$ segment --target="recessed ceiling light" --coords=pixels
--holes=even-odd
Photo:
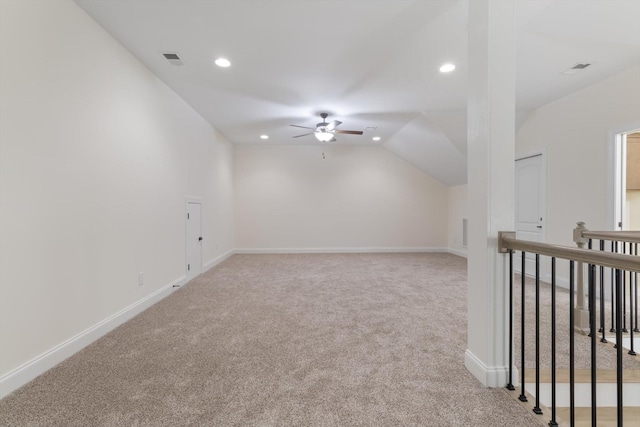
[[[456,68],[454,64],[450,63],[445,63],[447,64],[443,64],[440,68],[440,72],[447,73],[452,71]]]
[[[381,139],[381,137],[377,136],[375,136],[371,139],[374,141],[380,141]]]
[[[225,58],[219,58],[215,60],[215,64],[220,67],[225,68],[230,66],[231,64],[229,60]]]
[[[269,138],[269,136],[265,134],[261,135],[260,134],[260,138],[264,140],[270,139]]]

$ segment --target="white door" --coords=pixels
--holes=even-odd
[[[515,220],[516,236],[519,239],[540,242],[545,242],[545,212],[546,192],[544,156],[541,154],[516,160],[515,175],[515,188],[516,192],[515,199]],[[527,254],[525,260],[525,274],[530,275],[535,274],[535,255]],[[518,252],[514,258],[514,271],[521,272],[521,259]]]
[[[186,242],[186,260],[187,264],[186,269],[186,280],[188,281],[197,276],[202,272],[202,243],[201,210],[201,203],[191,202],[187,202],[187,220],[186,233],[187,237]]]

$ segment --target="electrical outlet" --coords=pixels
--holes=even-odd
[[[138,275],[138,285],[141,286],[144,284],[144,272],[139,272]]]

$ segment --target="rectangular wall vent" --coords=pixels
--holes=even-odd
[[[584,63],[580,63],[571,68],[574,69],[580,70],[585,68],[591,65],[592,64]]]
[[[468,244],[468,221],[465,217],[462,220],[462,245],[465,249],[466,248]]]
[[[564,74],[575,74],[583,70],[591,65],[591,63],[584,62],[582,63],[578,63],[573,66],[567,70],[562,73]]]
[[[175,66],[180,66],[184,65],[184,63],[180,58],[177,53],[167,52],[163,52],[162,54],[165,59],[171,64]]]

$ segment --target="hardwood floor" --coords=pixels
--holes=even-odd
[[[616,370],[598,370],[596,377],[598,383],[615,383],[617,380],[617,375]],[[630,369],[623,370],[623,378],[625,383],[640,383],[640,370]],[[591,371],[582,369],[583,370],[575,370],[575,383],[591,383]],[[569,383],[569,369],[558,369],[556,372],[556,383]],[[540,371],[540,383],[551,383],[551,371],[547,369]],[[528,383],[535,382],[535,369],[525,369],[525,381]]]
[[[617,411],[615,407],[598,407],[597,412],[597,427],[617,427]],[[640,407],[625,407],[623,413],[623,422],[625,427],[640,427]],[[576,417],[575,424],[576,427],[591,427],[591,408],[586,408],[576,408],[575,413]],[[557,408],[557,414],[559,418],[569,420],[569,408]]]
[[[617,427],[617,407],[598,407],[596,412],[597,420],[597,427]],[[640,406],[631,407],[627,406],[623,408],[623,426],[628,427],[640,427]],[[591,427],[591,407],[575,407],[575,427]],[[611,383],[615,384],[617,380],[616,370],[597,370],[597,382],[602,384]],[[570,412],[569,407],[557,407],[556,414],[558,425],[562,427],[569,426]],[[522,402],[517,398],[520,394],[520,387],[515,390],[506,392],[529,410],[533,410],[535,397],[526,392],[528,402]],[[624,383],[640,383],[640,370],[627,369],[623,373]],[[575,370],[575,383],[580,384],[591,383],[591,370],[582,370]],[[556,382],[560,384],[569,382],[569,373],[568,369],[556,370]],[[540,404],[543,414],[538,417],[541,424],[547,426],[550,419],[551,409]],[[545,384],[551,382],[551,371],[546,369],[540,371],[540,383]],[[525,374],[525,381],[529,383],[535,382],[535,369],[526,369]]]

